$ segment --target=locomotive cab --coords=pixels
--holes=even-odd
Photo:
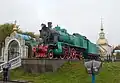
[[[51,24],[53,23],[49,22],[48,21],[48,26],[47,28],[45,24],[41,24],[42,29],[40,31],[39,29],[40,35],[40,37],[44,40],[44,44],[48,44],[49,43],[50,44],[58,42],[58,39],[59,33],[51,28],[53,26]]]

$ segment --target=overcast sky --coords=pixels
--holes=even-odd
[[[7,22],[11,23],[15,20],[17,20],[17,24],[19,24],[21,29],[25,31],[32,31],[36,33],[39,33],[38,30],[41,29],[40,26],[41,23],[47,23],[47,21],[51,21],[55,27],[57,24],[63,28],[68,29],[66,30],[70,33],[74,33],[75,32],[84,35],[93,42],[96,43],[97,40],[99,35],[98,35],[100,31],[100,20],[102,15],[104,26],[104,31],[106,34],[106,38],[107,38],[109,43],[112,45],[120,44],[120,37],[119,39],[120,33],[120,1],[118,0],[0,0],[0,24],[6,23]]]

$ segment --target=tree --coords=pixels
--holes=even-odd
[[[5,24],[0,25],[0,43],[4,42],[6,37],[9,36],[10,36],[10,35],[13,31],[14,24],[5,23]],[[24,32],[18,28],[19,26],[17,24],[16,27],[17,28],[19,29],[17,31],[18,33],[28,35],[34,38],[35,38],[35,34],[32,32]]]
[[[10,35],[13,31],[13,24],[5,23],[7,24],[0,25],[0,42],[4,42],[4,41],[7,36],[11,36]]]
[[[35,38],[35,36],[33,32],[23,32],[23,34],[28,35],[34,38]]]
[[[13,31],[13,26],[15,25],[7,23],[6,23],[1,25],[0,26],[0,54],[1,56],[1,51],[2,47],[4,44],[5,39],[7,36],[11,36],[10,35]]]
[[[0,26],[0,56],[1,54],[1,49],[2,47],[6,37],[9,36],[10,36],[10,35],[13,31],[14,24],[10,23],[6,23],[1,25]],[[17,31],[18,33],[28,35],[34,38],[35,38],[35,36],[33,32],[24,32],[18,28],[20,26],[16,25],[16,27],[18,30]]]

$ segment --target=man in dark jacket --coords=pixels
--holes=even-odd
[[[7,65],[3,67],[3,81],[8,81],[9,79],[9,72],[10,64],[8,62]]]

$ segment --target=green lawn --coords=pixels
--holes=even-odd
[[[82,63],[83,62],[73,62],[71,63],[67,63],[62,66],[59,70],[53,73],[36,74],[25,73],[22,69],[16,69],[11,71],[11,79],[22,79],[26,80],[35,81],[32,83],[91,83],[91,76],[86,73],[84,66]],[[115,62],[113,63],[104,63],[99,75],[96,76],[96,83],[120,83],[120,62]]]

